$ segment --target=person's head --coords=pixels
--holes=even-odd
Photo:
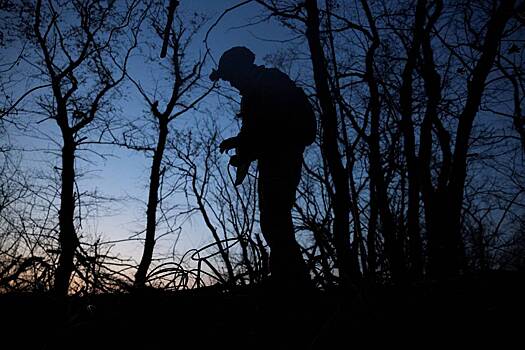
[[[225,51],[220,58],[217,70],[213,70],[209,77],[213,81],[220,79],[228,81],[234,87],[240,90],[246,85],[250,73],[255,65],[254,66],[255,57],[254,53],[246,47],[237,46]]]

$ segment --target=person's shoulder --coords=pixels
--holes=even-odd
[[[289,79],[288,75],[287,75],[277,68],[273,67],[268,67],[260,66],[261,77],[264,79]]]
[[[276,68],[267,68],[261,65],[260,70],[260,78],[259,82],[264,86],[271,87],[279,86],[282,87],[290,87],[295,85],[288,75]]]

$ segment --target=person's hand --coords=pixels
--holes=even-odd
[[[234,167],[239,167],[242,163],[240,157],[238,155],[234,155],[230,157],[229,164]]]
[[[227,139],[226,139],[220,143],[219,148],[220,153],[223,153],[227,151],[236,147],[237,147],[238,141],[237,137],[232,137]]]

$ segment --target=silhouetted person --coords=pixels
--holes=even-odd
[[[311,283],[308,271],[294,234],[291,212],[295,201],[296,188],[300,180],[304,148],[315,140],[316,121],[310,104],[302,89],[298,88],[288,76],[277,69],[254,65],[255,55],[246,47],[233,47],[225,52],[220,59],[218,69],[211,72],[210,79],[214,81],[221,79],[230,82],[231,86],[239,90],[242,97],[240,112],[242,126],[238,135],[223,141],[220,145],[221,153],[234,148],[237,153],[230,158],[230,165],[237,167],[236,185],[242,183],[251,162],[257,159],[259,172],[258,189],[261,230],[270,247],[270,269],[273,281],[279,286],[288,287],[310,287]]]

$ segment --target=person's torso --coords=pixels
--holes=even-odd
[[[240,113],[244,124],[247,123],[246,128],[251,131],[252,142],[256,143],[259,154],[282,152],[286,153],[295,150],[302,150],[305,145],[298,136],[301,127],[298,123],[301,117],[297,115],[303,107],[299,105],[298,95],[301,91],[288,76],[276,69],[259,67],[249,89],[243,93]]]

